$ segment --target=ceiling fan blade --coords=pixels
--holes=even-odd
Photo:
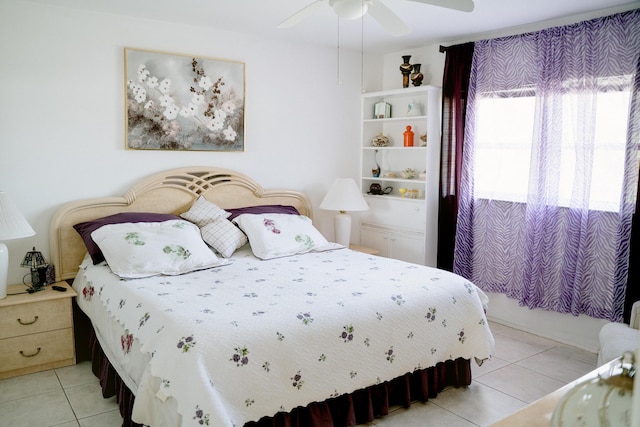
[[[399,36],[406,35],[410,30],[408,26],[394,13],[385,5],[379,0],[374,0],[372,4],[369,6],[368,13],[370,15],[389,33],[393,36]]]
[[[452,9],[461,11],[466,12],[472,12],[474,9],[474,5],[473,0],[408,0],[412,1],[432,5]]]
[[[317,0],[295,13],[293,15],[286,19],[277,26],[277,28],[288,28],[293,26],[299,23],[305,19],[316,13],[324,7],[325,0]]]

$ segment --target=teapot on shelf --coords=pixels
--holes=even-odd
[[[385,195],[391,193],[393,189],[391,186],[386,187],[382,189],[381,185],[377,183],[372,183],[370,186],[368,194],[377,195]]]

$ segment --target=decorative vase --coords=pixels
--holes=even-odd
[[[422,111],[421,104],[420,104],[414,100],[412,102],[408,104],[407,110],[407,114],[406,115],[410,117],[413,116],[418,116],[422,115]]]
[[[403,134],[404,138],[404,146],[407,147],[413,147],[414,143],[414,133],[411,129],[413,128],[410,126],[406,126],[406,130]]]
[[[379,150],[375,150],[374,159],[374,160],[376,164],[376,168],[372,168],[372,175],[375,179],[375,177],[379,177],[381,173],[381,168],[378,162],[378,160],[377,158]]]
[[[404,55],[403,57],[402,55],[403,62],[400,66],[399,68],[402,74],[403,78],[403,88],[405,88],[409,87],[410,74],[411,74],[413,67],[409,62],[411,55]]]
[[[413,64],[413,72],[410,76],[411,81],[413,85],[417,87],[421,85],[424,77],[422,73],[420,72],[421,64]]]

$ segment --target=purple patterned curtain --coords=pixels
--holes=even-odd
[[[470,79],[454,265],[454,270],[487,291],[504,293],[524,306],[621,321],[628,268],[630,231],[638,181],[638,134],[640,127],[636,96],[632,96],[640,49],[640,13],[640,9],[606,17],[532,33],[476,42]]]

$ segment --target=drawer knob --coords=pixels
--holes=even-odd
[[[42,348],[38,347],[35,353],[31,354],[25,354],[21,349],[19,353],[24,357],[33,357],[39,354]]]
[[[29,325],[33,324],[37,321],[39,317],[37,316],[35,316],[33,320],[34,321],[26,322],[22,321],[21,318],[18,318],[17,320],[20,325]]]

